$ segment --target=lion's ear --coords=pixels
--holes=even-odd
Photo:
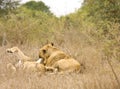
[[[51,45],[54,46],[54,44],[55,43],[51,42]]]

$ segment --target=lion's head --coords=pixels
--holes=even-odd
[[[8,54],[9,53],[17,53],[19,49],[17,48],[19,47],[13,47],[11,48],[10,48],[6,50]]]
[[[57,49],[55,48],[53,43],[50,43],[42,47],[39,51],[39,58],[42,58],[44,63],[45,63],[46,59],[53,53],[53,50]]]

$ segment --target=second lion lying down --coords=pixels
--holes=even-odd
[[[16,69],[19,68],[29,72],[39,72],[44,73],[45,71],[45,66],[39,62],[42,62],[40,60],[36,61],[32,61],[32,58],[31,58],[27,56],[17,47],[14,47],[10,48],[6,50],[8,54],[9,53],[14,54],[12,55],[17,57],[18,60],[19,58],[18,64],[17,62],[14,66],[12,63],[7,64],[7,68],[13,71],[14,72],[16,72]]]
[[[42,58],[43,60],[43,62],[46,67],[46,68],[50,69],[54,69],[58,71],[59,72],[75,72],[75,71],[79,72],[80,70],[80,63],[76,60],[68,55],[62,51],[55,47],[53,43],[49,43],[51,44],[48,44],[42,47],[39,51],[39,58]]]

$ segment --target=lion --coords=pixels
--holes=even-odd
[[[44,73],[45,71],[46,70],[44,65],[39,63],[36,61],[27,61],[23,63],[23,70],[33,72],[39,72]]]
[[[9,48],[5,51],[7,51],[7,53],[11,53],[15,55],[19,60],[19,61],[24,62],[25,61],[29,61],[33,59],[27,56],[17,47],[11,47],[13,48]]]
[[[27,72],[34,72],[45,73],[45,69],[46,70],[44,65],[42,64],[36,63],[36,60],[35,62],[27,61],[25,62],[18,67],[18,66],[11,64],[13,63],[8,63],[7,66],[7,70],[8,68],[10,72],[11,71],[13,74],[17,72],[17,69],[20,69]]]
[[[49,43],[51,44],[48,44],[44,46],[41,48],[40,47],[39,54],[39,58],[42,58],[43,59],[43,63],[49,71],[49,69],[52,69],[54,68],[55,71],[57,68],[57,72],[70,72],[68,73],[73,72],[75,71],[80,72],[80,63],[76,60],[70,56],[66,54],[66,53],[55,47],[53,43]]]
[[[16,70],[17,71],[15,66],[11,63],[8,63],[7,65],[7,69],[9,69],[9,71],[13,74],[15,74]]]
[[[11,70],[16,71],[18,69],[24,69],[22,70],[33,72],[33,71],[36,72],[41,72],[41,73],[45,72],[45,66],[42,64],[41,63],[42,59],[38,59],[38,61],[32,61],[32,58],[31,58],[27,56],[17,47],[13,47],[11,48],[10,48],[6,50],[8,54],[9,53],[14,54],[16,57],[17,55],[18,60],[19,59],[18,63],[14,64],[16,65],[10,64],[12,63],[7,64],[7,68]]]

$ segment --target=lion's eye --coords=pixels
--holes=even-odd
[[[44,54],[45,52],[46,54],[46,50],[42,50]]]

